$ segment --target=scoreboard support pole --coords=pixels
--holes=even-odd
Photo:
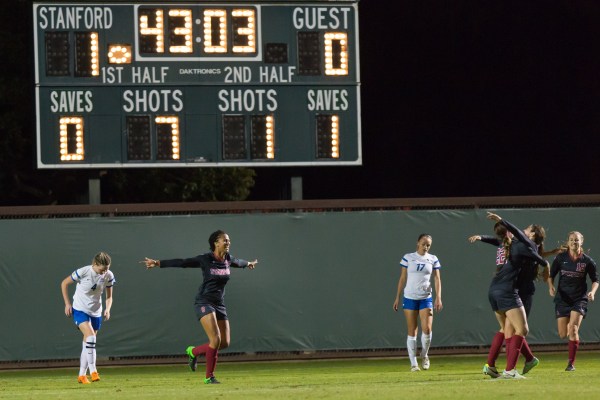
[[[90,205],[96,205],[101,204],[101,184],[99,178],[90,178],[88,182],[88,201]]]
[[[300,176],[294,176],[296,177],[291,177],[291,200],[302,200],[303,198],[303,188],[302,177]]]

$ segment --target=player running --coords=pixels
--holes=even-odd
[[[587,313],[587,307],[588,301],[594,301],[595,294],[599,286],[597,266],[593,259],[584,253],[582,246],[584,241],[584,236],[580,232],[574,231],[569,233],[567,245],[568,251],[557,256],[552,263],[549,282],[549,294],[554,297],[555,311],[559,336],[563,339],[569,338],[568,348],[569,352],[568,364],[565,371],[574,371],[576,354],[579,344],[579,331],[581,324]],[[586,275],[592,282],[591,290],[588,292],[587,288]],[[555,290],[554,279],[558,276],[558,288]]]
[[[209,384],[216,384],[221,383],[214,377],[214,371],[216,367],[218,351],[227,348],[230,342],[230,328],[226,308],[224,302],[225,286],[230,278],[230,267],[254,269],[258,261],[248,261],[232,257],[229,252],[231,242],[227,233],[220,230],[212,233],[209,238],[210,252],[192,258],[184,259],[159,260],[146,258],[143,262],[148,270],[155,267],[164,268],[201,268],[203,273],[203,282],[196,297],[194,305],[196,314],[210,342],[197,346],[189,346],[186,350],[189,360],[189,366],[192,371],[196,370],[198,356],[205,355],[206,359],[206,371],[204,383]]]

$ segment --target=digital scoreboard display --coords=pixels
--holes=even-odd
[[[117,168],[140,167],[361,165],[361,137],[358,20],[358,1],[242,2],[147,2],[127,3],[40,2],[33,5],[35,58],[37,137],[37,164],[39,168]]]

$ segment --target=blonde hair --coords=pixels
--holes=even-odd
[[[570,236],[575,234],[579,236],[581,240],[582,244],[584,240],[584,238],[583,234],[579,233],[581,232],[575,231],[571,231],[570,233],[569,231],[568,237],[570,237]]]

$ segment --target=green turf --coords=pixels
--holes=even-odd
[[[482,375],[481,370],[486,356],[431,356],[431,370],[411,373],[406,358],[390,359],[362,359],[288,362],[222,363],[218,365],[216,377],[223,383],[219,385],[206,385],[202,382],[204,365],[199,363],[199,372],[191,373],[186,364],[163,366],[100,367],[102,381],[86,385],[76,383],[77,368],[0,371],[0,399],[189,399],[302,399],[416,399],[527,399],[592,399],[598,396],[600,369],[600,352],[579,352],[575,372],[565,372],[566,353],[557,354],[539,353],[540,365],[529,373],[526,380],[518,381],[493,380]],[[504,359],[500,358],[498,365],[503,367]],[[522,369],[522,360],[517,368]]]

